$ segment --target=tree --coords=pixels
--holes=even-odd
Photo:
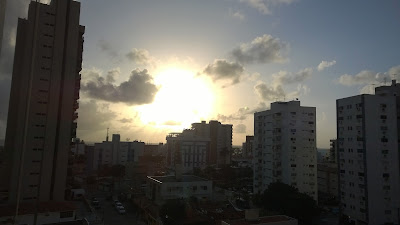
[[[269,185],[267,190],[261,195],[261,202],[257,202],[263,207],[269,210],[276,211],[295,218],[299,220],[300,223],[311,224],[313,217],[319,215],[319,210],[317,206],[315,201],[309,196],[303,193],[301,193],[295,188],[289,185],[280,182],[276,182]]]

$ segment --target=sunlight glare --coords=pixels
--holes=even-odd
[[[186,128],[190,128],[192,123],[199,122],[208,119],[212,113],[214,102],[214,95],[211,84],[205,79],[196,75],[195,73],[190,71],[176,68],[168,68],[155,76],[154,81],[160,88],[153,103],[149,105],[142,106],[140,116],[143,123],[157,127],[172,128],[170,129],[178,131]]]

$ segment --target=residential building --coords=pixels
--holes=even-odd
[[[183,198],[185,199],[193,196],[201,200],[210,200],[212,196],[212,181],[208,180],[192,175],[177,175],[175,176],[148,176],[147,183],[147,190],[146,194],[147,198],[160,205],[162,205],[166,200],[171,199],[179,199]]]
[[[337,114],[337,133],[339,173],[339,193],[341,214],[355,224],[366,224],[370,225],[387,224],[398,224],[400,207],[399,164],[399,151],[400,97],[400,85],[394,79],[391,86],[383,86],[375,88],[375,95],[365,94],[340,99],[336,100]]]
[[[71,148],[71,143],[76,134],[77,125],[76,121],[80,86],[83,44],[84,27],[79,25],[80,3],[70,0],[53,0],[49,5],[33,1],[29,2],[28,19],[19,19],[17,33],[7,125],[5,144],[5,159],[7,171],[1,175],[0,187],[9,191],[9,203],[13,204],[22,201],[63,201],[65,192],[68,160],[68,154]]]
[[[193,168],[205,168],[207,165],[207,157],[209,153],[210,149],[210,138],[205,137],[196,135],[196,133],[193,129],[191,130],[185,130],[181,133],[171,133],[166,137],[167,143],[167,166],[174,168],[178,164],[182,165],[183,169],[183,172],[188,173],[193,172]]]
[[[242,157],[251,157],[252,155],[253,146],[254,136],[246,136],[246,143],[245,141],[242,145]]]
[[[230,164],[232,149],[232,125],[228,124],[222,124],[218,121],[211,120],[208,124],[204,121],[200,123],[193,123],[191,128],[195,131],[195,135],[205,138],[210,138],[210,148],[209,152],[207,156],[207,164],[212,165],[216,165],[217,167],[221,165],[226,165]]]
[[[74,155],[85,155],[85,152],[86,144],[78,138],[75,138],[73,141],[74,144],[71,147],[71,153]]]
[[[318,163],[318,169],[317,173],[318,181],[318,195],[320,199],[326,200],[333,199],[337,199],[338,195],[338,165],[335,163],[331,163],[328,162],[324,163]]]
[[[254,140],[253,144],[254,186],[254,193],[261,193],[268,188],[269,184],[279,181],[297,188],[300,192],[305,193],[317,201],[317,181],[316,136],[315,131],[316,127],[315,118],[316,108],[300,106],[300,101],[291,101],[287,102],[272,102],[270,110],[254,113]]]
[[[338,152],[337,149],[338,151],[337,140],[335,139],[331,139],[330,142],[330,146],[328,160],[330,162],[337,163]]]
[[[139,157],[143,155],[145,143],[136,141],[130,142],[129,141],[125,142],[120,142],[120,134],[113,134],[111,142],[107,140],[100,143],[95,143],[94,147],[92,160],[93,160],[92,166],[95,170],[99,168],[99,166],[106,165],[112,166],[113,165],[125,165],[130,162],[138,162]]]

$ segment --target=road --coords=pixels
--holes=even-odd
[[[98,220],[103,221],[104,225],[142,225],[146,224],[142,221],[141,221],[131,202],[130,201],[122,202],[122,204],[126,210],[126,214],[122,215],[119,214],[115,208],[112,200],[106,200],[106,193],[101,193],[99,192],[93,195],[91,195],[98,199],[100,203],[101,209],[97,210],[96,209],[96,213]]]

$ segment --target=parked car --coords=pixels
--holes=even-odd
[[[123,207],[118,207],[117,210],[118,213],[121,214],[125,214],[126,212],[125,208]]]

